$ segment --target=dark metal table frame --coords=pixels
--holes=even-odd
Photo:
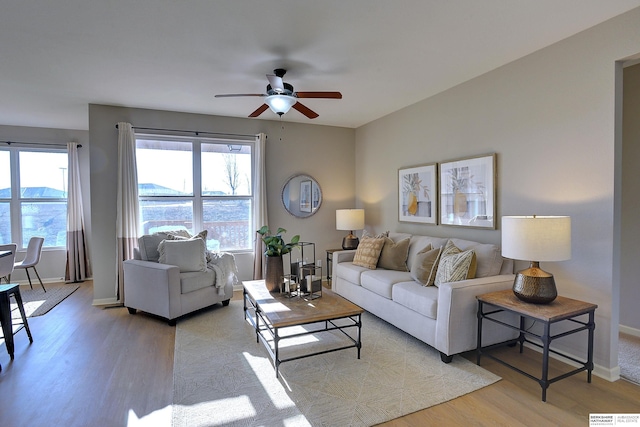
[[[15,283],[12,284],[0,285],[0,321],[2,328],[5,343],[7,351],[12,361],[14,357],[13,321],[11,315],[10,300],[10,296],[13,295],[16,301],[17,306],[21,316],[22,324],[24,327],[28,336],[30,344],[34,342],[30,331],[19,288],[19,284]],[[2,370],[2,366],[0,364],[0,371]]]
[[[361,340],[361,333],[362,321],[361,314],[344,316],[318,321],[317,320],[280,327],[274,327],[264,315],[260,307],[249,295],[245,289],[243,289],[244,311],[244,318],[249,320],[256,332],[256,343],[262,341],[270,356],[274,363],[276,378],[279,378],[279,365],[282,363],[301,359],[351,348],[357,348],[357,359],[360,359],[360,354],[362,345]],[[279,352],[279,344],[281,340],[287,339],[324,332],[338,330],[354,344],[282,359]],[[279,331],[285,328],[324,323],[324,328],[284,336],[280,336]],[[353,328],[357,328],[357,338],[355,339],[344,331],[346,329]],[[339,325],[333,322],[344,319],[348,319],[350,323],[345,325]],[[268,333],[274,342],[274,349],[272,349],[265,333]],[[255,317],[247,314],[252,310],[254,311]]]
[[[477,314],[478,320],[477,343],[477,365],[480,365],[481,356],[484,355],[538,382],[542,388],[542,401],[546,403],[546,391],[550,384],[583,371],[587,371],[587,381],[591,384],[593,365],[593,348],[595,324],[594,319],[595,305],[588,309],[552,320],[548,320],[538,317],[534,317],[517,310],[495,305],[481,300],[481,295],[478,299],[478,309]],[[519,343],[519,350],[521,354],[525,342],[542,349],[543,356],[541,378],[536,377],[484,351],[505,345],[505,343],[500,343],[488,346],[482,347],[482,320],[487,320],[518,331],[520,336],[509,344]],[[588,339],[587,360],[583,361],[550,348],[551,342],[555,340],[584,330],[588,330]],[[550,353],[556,354],[577,363],[579,367],[571,371],[552,378],[548,378],[549,360]],[[519,326],[514,326],[491,317],[493,315],[505,311],[514,313],[520,317]],[[573,329],[555,335],[551,335],[551,325],[565,320],[581,325]],[[543,331],[542,335],[531,332],[524,327],[526,318],[543,323]],[[588,321],[584,322],[574,319],[576,317],[588,314]],[[537,338],[540,342],[532,341],[526,337],[531,336]],[[485,311],[485,305],[490,305],[491,311]]]

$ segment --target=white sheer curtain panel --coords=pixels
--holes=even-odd
[[[70,282],[82,282],[92,275],[87,243],[85,237],[85,229],[84,224],[80,172],[78,154],[78,144],[71,142],[67,144],[68,152],[68,183],[67,206],[67,256],[65,277],[65,281]]]
[[[136,143],[132,124],[124,122],[118,122],[118,129],[119,133],[118,140],[118,172],[116,236],[117,240],[117,274],[116,295],[119,302],[124,304],[123,269],[123,261],[132,258],[137,243],[139,222],[139,212],[138,189],[136,161]]]
[[[254,185],[254,212],[253,212],[255,236],[254,251],[254,263],[253,278],[256,280],[264,278],[266,264],[264,258],[264,245],[257,230],[264,225],[268,225],[266,182],[266,170],[265,166],[266,150],[266,142],[267,136],[263,133],[259,133],[256,139],[255,150],[255,173],[256,179]]]

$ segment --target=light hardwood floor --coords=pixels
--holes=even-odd
[[[91,306],[93,295],[91,282],[86,282],[72,295],[44,316],[28,319],[35,341],[30,346],[24,330],[15,335],[16,349],[15,360],[11,362],[3,346],[0,347],[0,426],[111,426],[166,425],[172,399],[175,328],[169,327],[164,321],[145,314],[131,315],[123,308],[105,309]],[[482,367],[504,378],[497,383],[449,402],[385,423],[387,427],[496,425],[513,426],[588,426],[589,413],[640,413],[640,387],[623,380],[612,383],[594,376],[592,384],[586,382],[585,372],[550,385],[546,403],[541,402],[539,384],[493,361],[483,360]],[[535,374],[539,371],[539,353],[525,349],[523,356],[512,348],[504,351],[504,358]],[[567,366],[554,360],[550,363],[553,375]],[[475,362],[475,354],[469,353],[464,356]]]

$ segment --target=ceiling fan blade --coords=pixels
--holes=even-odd
[[[313,111],[299,102],[296,102],[292,107],[310,119],[318,118],[318,114]]]
[[[268,79],[272,89],[277,92],[281,93],[285,91],[284,86],[282,78],[278,76],[274,75],[267,74],[266,76]]]
[[[254,118],[259,116],[260,115],[269,108],[267,104],[264,104],[261,106],[249,115],[248,117]]]
[[[263,97],[267,95],[263,94],[218,94],[213,97],[219,98],[226,97]]]
[[[296,92],[296,96],[299,98],[315,98],[338,99],[342,99],[342,94],[339,92],[326,92],[321,91],[317,92],[311,92],[305,91],[307,92]]]

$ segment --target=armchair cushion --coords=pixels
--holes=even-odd
[[[187,240],[164,240],[158,245],[159,259],[159,263],[174,265],[179,267],[181,273],[187,272],[206,271],[206,246],[204,240],[199,238]]]

